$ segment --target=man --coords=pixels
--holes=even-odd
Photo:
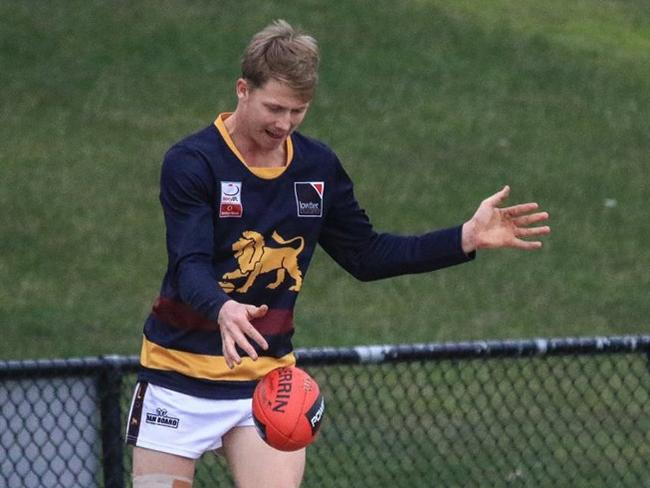
[[[334,153],[324,145],[295,132],[307,113],[316,86],[319,54],[315,40],[279,20],[253,37],[242,60],[242,77],[236,81],[237,106],[233,114],[221,113],[214,124],[174,145],[165,156],[161,178],[161,201],[165,216],[169,264],[159,296],[145,325],[139,378],[127,428],[127,440],[133,447],[133,487],[191,487],[196,459],[209,450],[224,454],[238,487],[296,487],[302,480],[306,451],[279,452],[263,443],[252,424],[250,399],[257,380],[275,368],[296,363],[292,352],[293,308],[317,242],[343,268],[361,280],[373,280],[408,273],[426,272],[472,260],[477,249],[507,247],[536,250],[542,243],[520,239],[550,233],[548,226],[530,226],[549,218],[532,203],[500,208],[510,192],[508,186],[482,202],[473,217],[461,226],[409,237],[376,233],[354,197],[352,184]]]

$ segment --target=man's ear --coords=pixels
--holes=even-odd
[[[236,83],[236,90],[237,98],[240,100],[246,98],[250,90],[249,84],[245,79],[241,78],[239,78]]]

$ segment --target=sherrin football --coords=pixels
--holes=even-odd
[[[252,406],[253,417],[259,434],[266,443],[279,450],[286,451],[293,451],[305,447],[313,442],[319,430],[324,412],[324,401],[317,382],[303,370],[297,367],[281,367],[270,372],[262,378],[256,387],[253,395]]]

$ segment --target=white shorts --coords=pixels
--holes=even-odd
[[[133,445],[197,460],[203,453],[216,450],[222,446],[222,437],[234,427],[254,426],[252,415],[252,399],[222,400],[207,399],[191,396],[141,381],[136,386],[126,428],[126,443]]]

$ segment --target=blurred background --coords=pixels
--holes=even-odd
[[[369,283],[356,282],[319,249],[310,269],[297,306],[297,347],[487,339],[648,333],[650,325],[650,202],[650,4],[642,0],[517,1],[513,0],[299,1],[104,1],[28,2],[0,1],[0,359],[13,359],[138,353],[143,322],[158,291],[166,265],[163,221],[157,193],[161,159],[171,143],[210,124],[219,112],[235,109],[234,83],[239,74],[239,59],[252,34],[280,17],[316,36],[322,48],[321,84],[301,131],[325,142],[335,150],[355,182],[357,196],[378,230],[407,234],[460,224],[471,216],[482,199],[509,183],[512,203],[535,200],[550,212],[553,231],[540,252],[481,251],[473,263],[432,273]]]

